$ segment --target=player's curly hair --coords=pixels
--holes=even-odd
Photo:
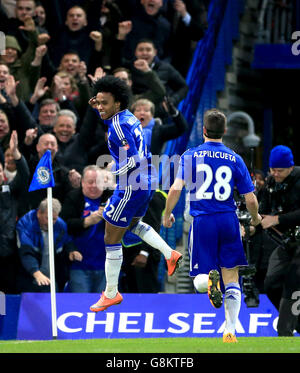
[[[94,87],[95,95],[100,92],[108,92],[112,94],[115,100],[115,101],[120,102],[120,109],[123,110],[127,108],[128,108],[131,94],[129,86],[123,81],[120,79],[110,75],[108,75],[96,81]]]

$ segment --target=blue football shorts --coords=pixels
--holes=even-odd
[[[116,226],[125,228],[129,226],[132,219],[135,218],[144,216],[147,210],[149,202],[153,195],[154,190],[140,190],[142,189],[135,190],[130,186],[128,186],[123,190],[116,189],[113,194],[108,201],[103,212],[103,218],[111,224]]]
[[[205,214],[194,217],[193,222],[190,227],[188,243],[188,247],[190,259],[190,276],[193,277],[201,273],[208,274],[210,270],[215,269],[219,270],[223,267],[229,269],[238,266],[248,266],[246,258],[241,236],[239,221],[235,212],[221,212],[213,214]]]

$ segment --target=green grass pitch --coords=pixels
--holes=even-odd
[[[26,341],[17,341],[13,340],[4,341],[0,341],[0,353],[112,353],[116,354],[121,353],[257,353],[300,353],[300,337],[238,337],[238,343],[223,343],[221,336],[220,338],[167,338],[127,339],[97,339],[75,340]]]

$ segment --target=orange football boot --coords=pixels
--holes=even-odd
[[[103,311],[107,309],[108,307],[119,304],[121,303],[123,299],[122,295],[118,292],[117,291],[117,295],[113,298],[107,298],[104,293],[103,291],[102,294],[100,298],[97,303],[93,304],[90,308],[91,311],[96,312]]]

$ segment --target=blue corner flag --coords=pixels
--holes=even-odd
[[[47,150],[42,157],[39,162],[34,173],[32,181],[29,187],[29,192],[50,187],[54,187],[55,183],[53,175],[51,157],[51,151]]]

